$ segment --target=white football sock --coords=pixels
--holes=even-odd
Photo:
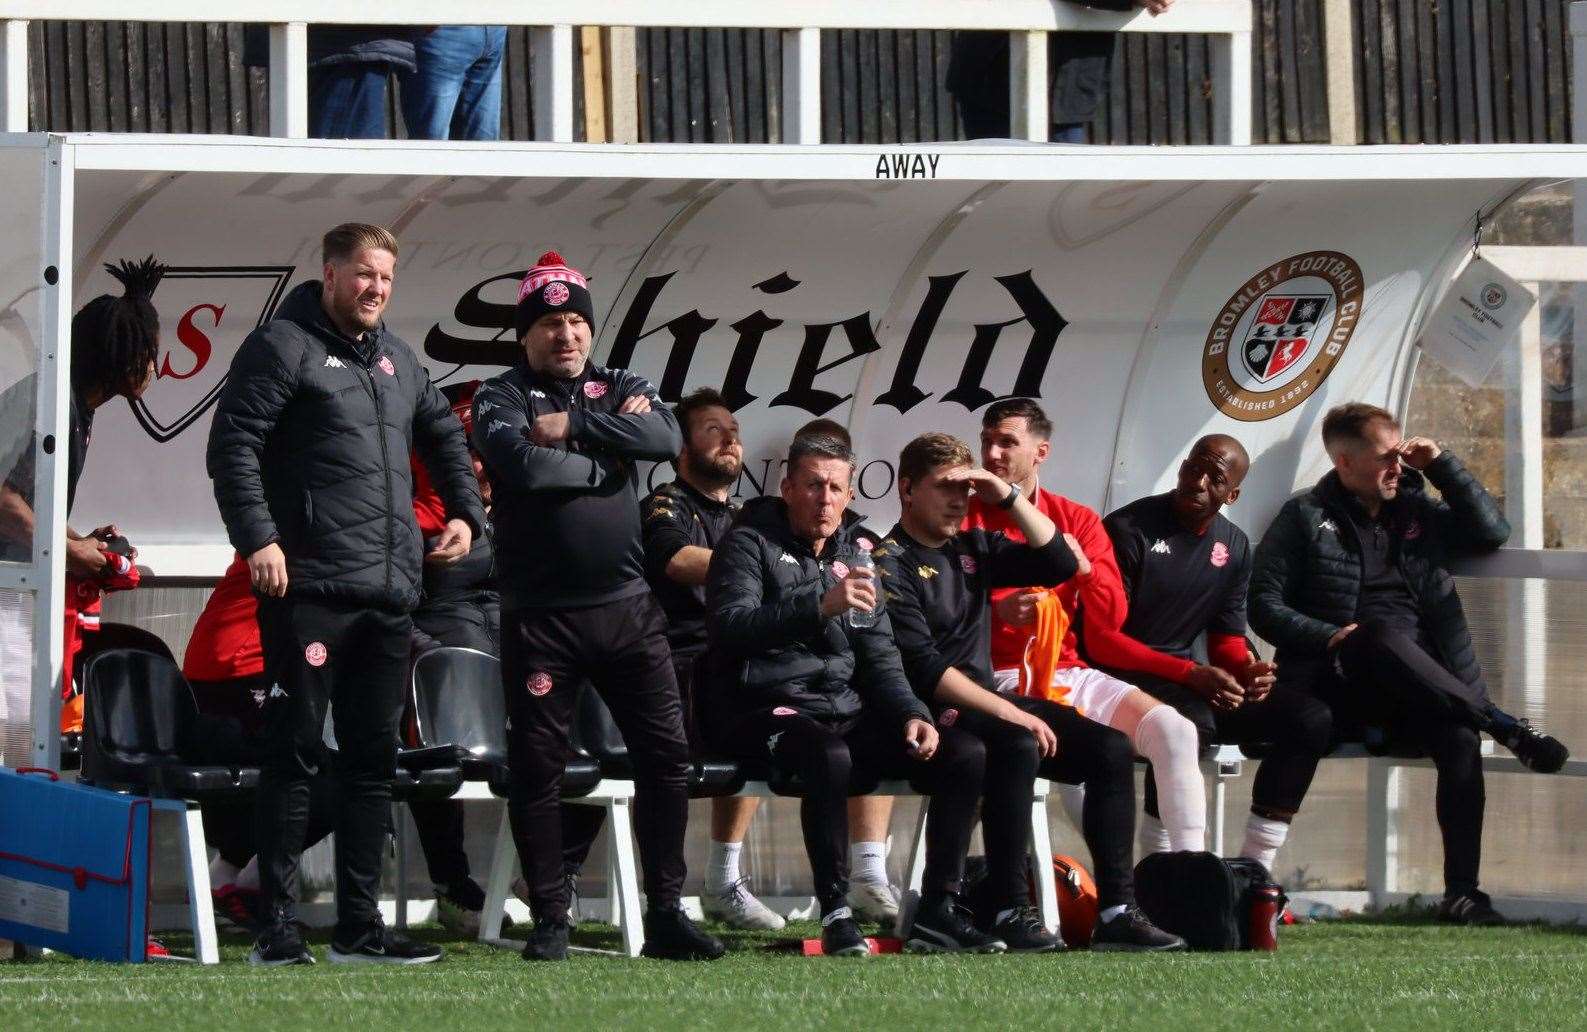
[[[1195,725],[1170,706],[1160,705],[1150,710],[1137,725],[1134,737],[1135,748],[1152,763],[1158,792],[1158,807],[1172,850],[1204,850],[1205,844],[1206,810],[1205,790],[1199,767],[1199,742]]]
[[[1289,826],[1286,822],[1259,816],[1253,813],[1248,817],[1244,841],[1239,856],[1259,861],[1272,874],[1277,854],[1286,840]]]
[[[1137,847],[1138,858],[1160,852],[1167,852],[1172,848],[1167,830],[1159,818],[1143,813],[1138,826]]]
[[[851,843],[850,851],[850,881],[886,884],[888,880],[886,867],[887,849],[885,842],[875,841],[866,842],[859,841]]]
[[[705,885],[708,892],[721,892],[740,879],[740,859],[743,846],[742,842],[720,842],[711,840],[705,875]]]
[[[238,873],[233,883],[240,889],[255,891],[260,890],[260,881],[259,868],[257,856],[253,856],[248,862]]]
[[[229,885],[234,885],[240,869],[236,867],[217,855],[209,866],[209,878],[212,889],[218,890]]]
[[[1083,832],[1083,814],[1085,794],[1084,785],[1072,785],[1061,782],[1056,782],[1051,785],[1052,790],[1059,798],[1065,815],[1076,831]]]
[[[1128,907],[1123,904],[1119,904],[1101,910],[1098,915],[1098,924],[1106,923],[1119,914],[1123,913]]]

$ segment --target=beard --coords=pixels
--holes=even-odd
[[[710,458],[691,453],[684,456],[684,464],[693,479],[712,486],[721,487],[729,486],[737,480],[743,468],[742,460],[731,455],[720,454]]]

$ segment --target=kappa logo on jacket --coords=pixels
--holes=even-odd
[[[793,565],[798,566],[800,562],[787,552],[783,552],[779,555],[778,562],[787,563]]]
[[[1165,555],[1171,555],[1171,549],[1165,539],[1159,539],[1151,546],[1150,551],[1153,553]]]
[[[1337,534],[1338,530],[1337,525],[1330,519],[1324,518],[1318,525],[1318,530],[1325,530]]]
[[[487,428],[487,434],[495,433],[499,430],[511,430],[511,425],[505,421],[498,419],[490,422]]]
[[[327,356],[323,367],[336,368],[346,368],[345,364],[342,360],[335,356]]]
[[[546,393],[538,389],[531,388],[529,394],[531,398],[536,398],[543,399],[547,398]]]

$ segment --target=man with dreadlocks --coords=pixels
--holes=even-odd
[[[95,410],[115,397],[140,398],[153,378],[159,338],[159,322],[151,298],[167,267],[150,256],[140,262],[125,261],[104,267],[125,288],[121,296],[102,294],[83,306],[71,321],[70,399],[67,456],[67,509],[70,513],[90,438]],[[25,562],[31,558],[34,524],[36,454],[25,428],[34,424],[37,373],[28,375],[0,395],[5,430],[0,430],[0,442],[21,446],[21,453],[2,465],[5,481],[0,487],[0,560]],[[83,535],[67,527],[66,570],[80,576],[97,576],[107,568],[106,542],[119,534],[116,527],[106,526]]]

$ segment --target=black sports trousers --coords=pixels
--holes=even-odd
[[[508,719],[510,790],[507,806],[536,921],[565,922],[569,900],[564,876],[560,789],[577,691],[585,680],[604,697],[634,765],[636,788],[634,818],[649,907],[662,909],[678,903],[686,871],[683,848],[687,820],[689,755],[662,611],[649,593],[600,605],[566,609],[520,609],[502,614],[502,673]]]
[[[270,921],[295,918],[298,870],[311,808],[311,785],[324,759],[323,728],[328,707],[338,748],[330,765],[339,790],[335,825],[337,940],[350,942],[381,922],[377,893],[390,817],[391,787],[395,769],[412,623],[406,614],[352,605],[290,598],[260,598],[258,617],[269,689],[265,700],[266,748],[258,794],[258,837],[263,915]]]
[[[1409,634],[1379,621],[1365,622],[1333,649],[1336,674],[1319,682],[1318,693],[1341,717],[1389,727],[1392,736],[1407,739],[1424,747],[1436,768],[1435,808],[1443,843],[1446,892],[1452,895],[1474,890],[1478,885],[1485,792],[1480,749],[1480,729],[1487,728],[1492,707],[1484,684],[1470,685],[1451,674]]]
[[[1035,739],[1026,729],[979,711],[957,710],[954,725],[977,735],[986,743],[987,772],[982,813],[982,828],[988,866],[988,892],[1000,909],[1029,899],[1026,859],[1034,776],[1086,786],[1081,830],[1091,855],[1100,907],[1133,903],[1133,846],[1135,811],[1134,752],[1126,736],[1077,712],[1073,707],[1046,700],[1020,696],[1004,696],[1008,701],[1043,720],[1059,739],[1056,756],[1040,760]],[[1051,856],[1036,856],[1037,863],[1051,863]]]
[[[1261,743],[1271,745],[1270,752],[1259,762],[1252,789],[1252,810],[1272,819],[1287,820],[1299,811],[1320,761],[1330,747],[1333,723],[1328,705],[1299,690],[1276,685],[1261,702],[1245,704],[1232,711],[1215,710],[1205,698],[1183,686],[1147,675],[1127,674],[1121,676],[1189,719],[1196,727],[1202,748],[1214,743]],[[1155,778],[1148,773],[1145,792],[1145,811],[1156,818],[1159,814]]]
[[[940,728],[940,747],[929,761],[918,760],[908,751],[902,724],[866,718],[829,722],[802,715],[783,705],[744,713],[724,720],[720,739],[736,756],[772,764],[803,783],[801,823],[815,888],[823,915],[844,904],[849,886],[848,796],[868,792],[881,779],[906,779],[929,800],[923,894],[961,892],[964,866],[987,762],[986,748],[980,737],[955,727]],[[1025,791],[1028,802],[1031,783],[1027,777]]]

